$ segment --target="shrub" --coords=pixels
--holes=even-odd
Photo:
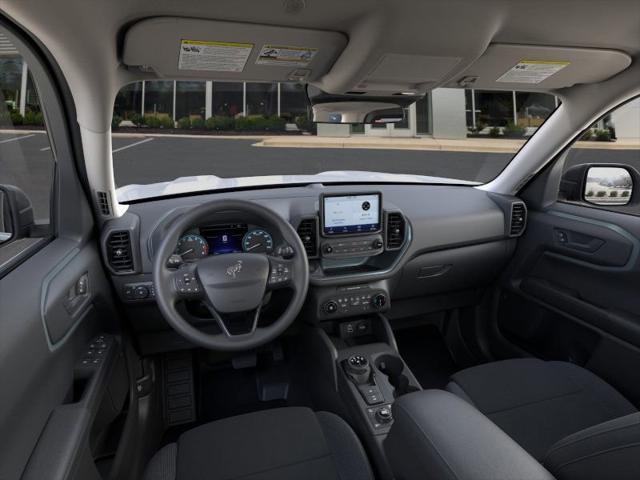
[[[224,130],[233,130],[235,126],[235,122],[233,117],[225,116],[214,116],[206,119],[205,124],[205,128],[209,130],[223,131]]]
[[[504,129],[504,133],[505,135],[514,136],[524,136],[525,132],[525,128],[512,122],[508,122]]]
[[[112,130],[113,130],[117,129],[122,121],[122,119],[120,116],[114,115],[112,118],[111,126]]]
[[[160,119],[158,116],[154,115],[146,115],[142,117],[142,124],[150,128],[159,128],[160,126]]]
[[[42,112],[39,112],[35,114],[35,125],[44,126],[44,117]]]
[[[580,138],[580,140],[584,141],[588,141],[593,139],[593,132],[591,129],[587,129]]]
[[[489,136],[493,138],[497,138],[497,137],[501,136],[501,131],[499,127],[492,127],[489,131]]]
[[[296,116],[294,121],[299,130],[305,131],[313,133],[316,131],[316,124],[306,115]]]
[[[136,113],[134,113],[129,116],[128,120],[132,122],[135,126],[140,126],[143,122],[143,118],[140,114]]]
[[[160,120],[160,128],[172,129],[175,128],[175,124],[172,118],[170,117],[161,117]]]
[[[275,115],[267,118],[267,130],[272,131],[285,131],[286,127],[286,119],[280,117]]]
[[[606,192],[601,190],[596,193],[596,197],[604,197],[606,196]]]
[[[25,114],[23,118],[23,124],[26,125],[35,125],[35,112],[33,112],[29,110],[25,112]]]
[[[22,115],[18,112],[13,110],[10,114],[10,118],[11,124],[15,126],[24,124],[23,123],[23,119]]]
[[[585,196],[588,197],[592,197],[594,196],[594,192],[593,190],[589,190],[586,194]]]
[[[618,197],[618,192],[616,190],[612,190],[611,192],[610,190],[609,196],[612,197]]]
[[[204,129],[205,124],[204,120],[200,117],[196,117],[191,120],[191,128],[195,129],[200,130]]]
[[[251,129],[253,125],[253,123],[251,119],[247,117],[239,117],[235,119],[235,123],[234,125],[236,130],[241,131],[246,131]]]
[[[189,129],[192,125],[191,126],[191,121],[189,117],[183,117],[179,119],[177,123],[177,127],[180,129]]]
[[[611,132],[608,130],[596,130],[595,134],[597,142],[598,141],[607,141],[605,142],[611,141]]]
[[[630,192],[627,190],[626,190],[621,193],[621,197],[628,197],[630,196]]]
[[[10,126],[10,118],[11,120],[10,112],[6,111],[2,111],[1,113],[0,111],[0,125],[5,126]]]

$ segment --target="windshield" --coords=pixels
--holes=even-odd
[[[146,81],[128,85],[119,92],[114,105],[112,129],[113,161],[119,201],[123,202],[172,194],[246,186],[342,182],[447,183],[475,185],[488,182],[499,174],[525,142],[558,106],[559,100],[552,95],[511,91],[488,91],[438,88],[405,110],[405,119],[401,123],[372,125],[316,124],[312,122],[304,85],[288,83]]]

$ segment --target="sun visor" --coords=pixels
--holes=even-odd
[[[275,81],[311,81],[319,79],[328,71],[347,44],[347,39],[342,33],[325,31],[208,20],[161,17],[140,21],[129,28],[125,35],[122,60],[126,66],[153,73],[162,78],[175,79],[197,79]]]
[[[577,84],[596,83],[607,79],[627,68],[631,63],[631,58],[623,52],[612,50],[584,48],[549,47],[506,44],[491,44],[481,57],[462,73],[446,85],[450,87],[478,88],[485,89],[547,91],[571,86]]]

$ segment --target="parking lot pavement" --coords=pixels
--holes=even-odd
[[[256,139],[204,137],[200,138],[131,136],[113,138],[113,154],[116,185],[121,186],[133,183],[144,184],[170,180],[176,177],[209,174],[226,177],[284,174],[312,174],[324,171],[341,170],[363,170],[441,176],[483,182],[491,180],[503,169],[512,157],[512,153],[501,153],[351,148],[324,148],[256,147]],[[19,186],[29,195],[35,207],[37,218],[47,218],[54,163],[46,134],[41,133],[0,133],[0,182]],[[618,163],[631,165],[640,170],[640,150],[611,150],[589,148],[571,150],[566,167],[582,163]]]

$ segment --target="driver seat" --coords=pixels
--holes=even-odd
[[[146,469],[144,480],[295,480],[370,480],[374,478],[363,447],[352,429],[340,417],[328,412],[314,412],[307,408],[289,407],[250,413],[205,424],[183,433],[176,443],[168,444],[155,454]]]

